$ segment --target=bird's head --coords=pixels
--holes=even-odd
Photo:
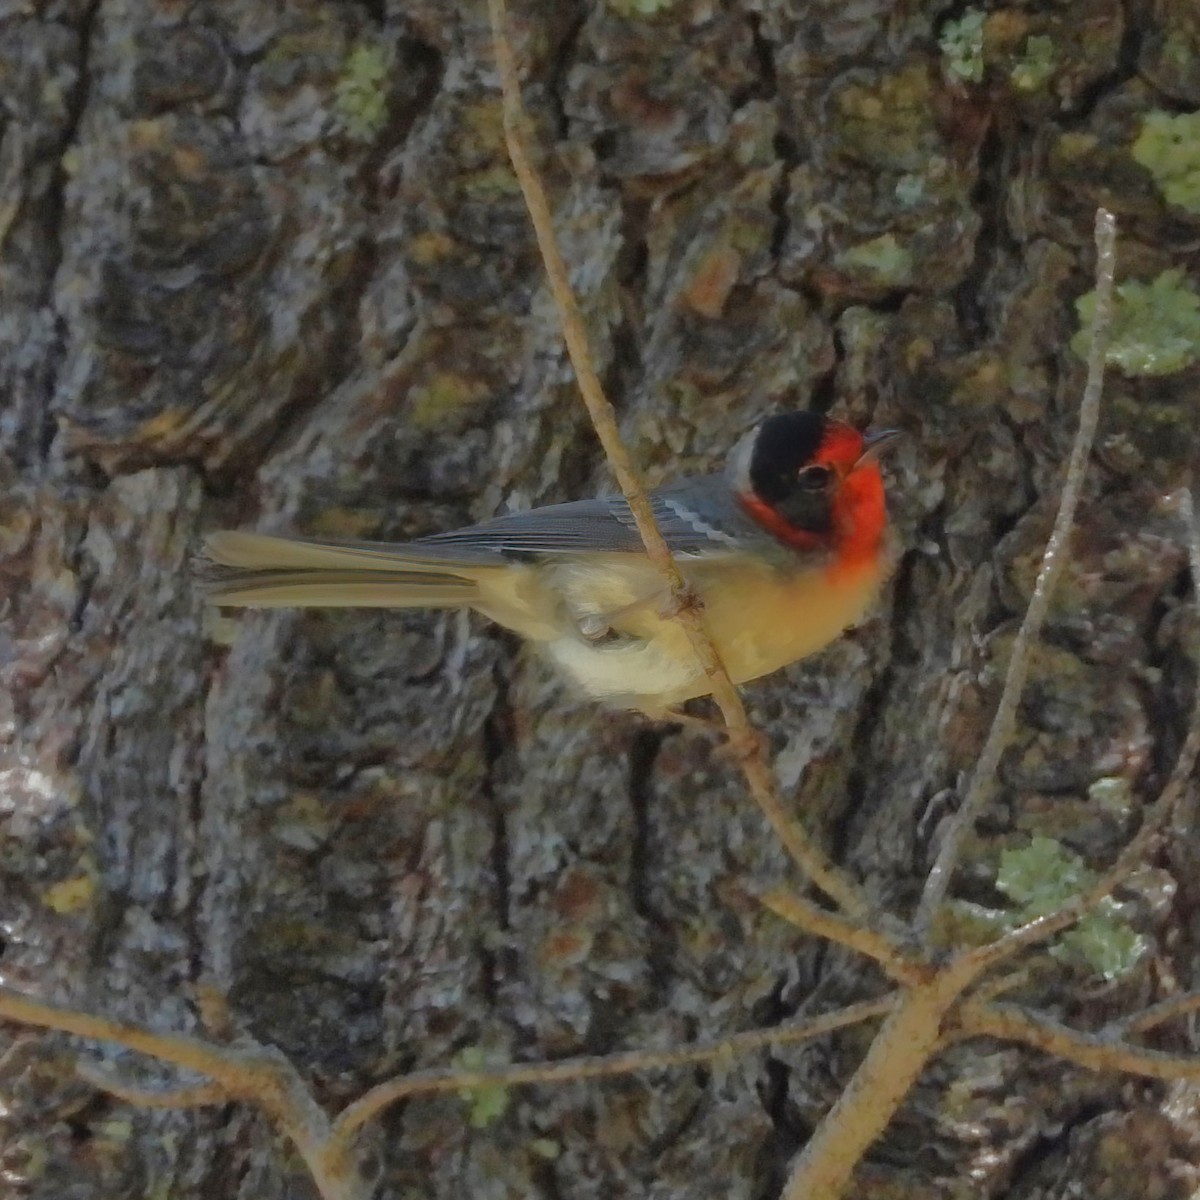
[[[878,553],[886,524],[884,489],[877,458],[897,438],[897,430],[858,431],[849,425],[814,412],[798,411],[775,414],[762,422],[738,445],[729,461],[730,482],[747,512],[770,533],[797,549],[831,550],[844,562],[873,557]]]

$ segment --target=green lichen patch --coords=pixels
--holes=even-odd
[[[1110,982],[1127,975],[1133,968],[1145,950],[1145,941],[1119,913],[1119,907],[1112,900],[1106,900],[1098,910],[1085,916],[1074,928],[1064,933],[1059,940],[1062,955],[1083,962],[1096,974]]]
[[[367,142],[373,140],[386,124],[389,102],[387,86],[392,64],[388,50],[379,44],[367,42],[355,46],[347,56],[334,90],[333,108],[340,130],[353,141]]]
[[[1014,87],[1019,91],[1030,92],[1036,91],[1045,85],[1053,75],[1056,65],[1056,56],[1053,41],[1049,36],[1035,35],[1027,39],[1023,53],[1014,63],[1010,71],[1010,79]]]
[[[1115,307],[1111,341],[1106,360],[1129,376],[1163,376],[1173,374],[1194,365],[1200,358],[1200,297],[1188,277],[1179,269],[1168,269],[1149,283],[1129,280],[1115,289]],[[1081,328],[1071,342],[1072,350],[1085,359],[1090,347],[1090,327],[1095,311],[1095,292],[1088,292],[1075,302]]]
[[[1161,110],[1153,110],[1143,117],[1140,131],[1132,146],[1132,158],[1150,172],[1167,202],[1193,213],[1200,214],[1200,111],[1175,115]]]
[[[1057,840],[1036,835],[1025,848],[1003,851],[996,879],[996,887],[1020,907],[1024,915],[1035,917],[1052,912],[1083,891],[1092,878],[1092,874],[1079,858],[1068,851]]]
[[[622,16],[632,19],[642,19],[654,17],[674,6],[679,0],[608,0],[609,7]]]
[[[842,268],[872,276],[879,282],[892,287],[902,287],[911,284],[914,266],[912,252],[898,241],[894,234],[888,233],[850,247],[840,253],[837,258],[837,265]]]
[[[504,1115],[510,1103],[510,1089],[498,1084],[487,1084],[482,1086],[461,1088],[459,1092],[460,1097],[469,1107],[469,1123],[472,1128],[482,1129],[491,1125]],[[481,1046],[468,1046],[459,1051],[452,1060],[452,1065],[463,1072],[482,1072],[496,1065],[494,1058]]]
[[[950,21],[943,26],[938,43],[942,52],[944,67],[947,73],[965,82],[978,83],[983,80],[985,67],[984,56],[984,31],[986,15],[978,9],[968,9],[959,19]]]
[[[1017,906],[1017,919],[1022,922],[1056,911],[1096,882],[1096,876],[1080,858],[1054,839],[1034,836],[1026,847],[1003,850],[996,878],[996,887]],[[1108,981],[1120,978],[1133,969],[1144,950],[1144,941],[1130,925],[1120,905],[1107,897],[1060,938],[1050,951],[1053,955],[1085,966]]]

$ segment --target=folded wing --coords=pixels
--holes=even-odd
[[[241,531],[223,531],[210,535],[205,544],[203,576],[210,599],[219,604],[278,607],[310,606],[451,607],[477,603],[480,584],[505,567],[605,554],[642,554],[644,549],[627,504],[621,497],[605,497],[510,514],[473,526],[404,543],[350,542],[281,537]],[[673,552],[683,556],[708,556],[732,550],[735,542],[728,527],[748,520],[739,512],[712,513],[713,496],[722,494],[702,479],[652,494],[651,501],[656,520]]]

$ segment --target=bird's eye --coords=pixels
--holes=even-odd
[[[797,484],[804,491],[822,491],[828,488],[833,476],[832,470],[828,467],[817,464],[803,467],[797,474]]]

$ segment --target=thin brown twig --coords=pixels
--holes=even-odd
[[[189,1086],[154,1087],[132,1083],[119,1077],[112,1071],[90,1062],[80,1061],[75,1064],[75,1072],[84,1082],[125,1102],[146,1108],[181,1109],[215,1106],[230,1102],[233,1098],[223,1085],[210,1081]]]
[[[27,1025],[64,1032],[92,1040],[114,1043],[211,1078],[220,1083],[230,1097],[244,1097],[252,1094],[261,1085],[257,1072],[262,1064],[252,1060],[243,1052],[211,1044],[185,1034],[162,1034],[31,997],[5,986],[0,986],[0,1018],[10,1019]],[[277,1065],[272,1059],[268,1067],[274,1071]]]
[[[783,1190],[781,1200],[842,1200],[858,1162],[873,1142],[880,1136],[920,1075],[943,1042],[942,1023],[968,982],[954,963],[950,963],[924,983],[904,988],[852,1078],[829,1111],[825,1114],[794,1165]]]
[[[500,77],[506,145],[534,230],[562,327],[564,338],[584,403],[619,486],[629,506],[649,558],[662,575],[670,593],[672,613],[685,630],[727,725],[730,744],[741,764],[751,794],[792,858],[816,885],[850,915],[862,915],[868,908],[863,892],[816,847],[794,821],[779,798],[773,774],[764,756],[760,738],[750,723],[739,694],[730,679],[704,621],[701,605],[688,587],[654,519],[644,486],[620,435],[615,414],[594,368],[584,318],[569,280],[568,270],[557,241],[549,199],[529,152],[528,119],[522,102],[517,64],[509,34],[506,0],[488,0],[495,55]]]
[[[767,909],[810,934],[822,937],[872,958],[896,982],[909,986],[928,980],[931,969],[924,961],[907,952],[903,947],[883,933],[836,913],[829,912],[787,889],[779,888],[763,894],[759,900]]]
[[[1028,969],[1022,968],[992,978],[983,982],[971,992],[971,999],[977,1002],[986,1003],[1016,988],[1024,986],[1030,981],[1030,973]]]
[[[370,1188],[348,1160],[332,1160],[327,1153],[330,1123],[292,1065],[280,1053],[261,1047],[217,1046],[184,1034],[163,1034],[37,999],[0,984],[0,1017],[40,1028],[64,1032],[92,1040],[110,1042],[209,1077],[217,1085],[211,1094],[252,1103],[262,1110],[296,1147],[324,1200],[367,1200]],[[113,1094],[141,1099],[140,1090],[117,1082]],[[107,1089],[109,1082],[101,1075],[97,1083]]]
[[[1033,1014],[1013,1004],[982,1004],[967,1000],[958,1012],[957,1021],[964,1036],[989,1036],[1030,1046],[1091,1070],[1117,1072],[1164,1080],[1200,1080],[1200,1058],[1186,1057],[1128,1045],[1115,1036],[1120,1027],[1093,1034],[1076,1030],[1041,1014]]]
[[[1133,1015],[1120,1024],[1119,1028],[1126,1035],[1143,1034],[1179,1017],[1192,1015],[1200,1010],[1200,991],[1192,991],[1165,999]]]
[[[897,1005],[883,1025],[844,1092],[818,1126],[795,1165],[784,1188],[783,1200],[841,1200],[865,1151],[884,1130],[931,1058],[955,1035],[943,1028],[962,996],[998,958],[990,946],[956,955],[918,985],[905,987]],[[977,769],[962,808],[951,823],[918,907],[915,927],[927,943],[931,920],[942,903],[963,842],[990,790],[999,760],[1011,737],[1032,643],[1043,621],[1073,521],[1096,422],[1103,378],[1103,348],[1111,315],[1112,274],[1114,267],[1115,221],[1103,209],[1096,214],[1097,289],[1102,295],[1093,324],[1093,344],[1102,350],[1089,359],[1089,374],[1063,495],[1033,597],[1012,654],[1003,692]]]
[[[333,1154],[347,1154],[359,1129],[388,1106],[415,1096],[486,1088],[583,1081],[714,1061],[770,1046],[807,1041],[865,1021],[885,1016],[897,1003],[897,992],[862,1002],[797,1023],[735,1034],[723,1039],[671,1050],[655,1051],[638,1050],[602,1056],[576,1058],[548,1063],[531,1063],[493,1069],[418,1072],[380,1084],[343,1110],[334,1122],[330,1146]]]
[[[303,1086],[285,1059],[256,1047],[251,1051],[206,1043],[186,1035],[162,1034],[36,999],[0,986],[0,1017],[97,1041],[111,1042],[209,1077],[203,1083],[163,1089],[131,1084],[96,1064],[80,1063],[76,1070],[85,1081],[127,1102],[154,1108],[200,1107],[240,1100],[258,1104],[297,1145],[326,1200],[357,1200],[365,1194],[343,1183],[354,1176],[353,1143],[362,1126],[392,1104],[416,1096],[499,1087],[582,1081],[716,1061],[775,1045],[800,1043],[888,1014],[899,1000],[895,992],[801,1021],[670,1050],[629,1052],[473,1071],[461,1070],[416,1072],[375,1086],[330,1122],[306,1090],[298,1103],[294,1085]]]
[[[1096,267],[1096,303],[1090,331],[1091,340],[1078,429],[1073,443],[1056,519],[1042,559],[1034,591],[1012,647],[1002,692],[987,738],[960,809],[949,822],[933,866],[927,878],[915,920],[916,932],[927,942],[935,915],[946,895],[967,834],[976,821],[992,793],[1000,761],[1011,740],[1035,642],[1047,616],[1051,597],[1065,566],[1069,551],[1068,540],[1073,526],[1098,421],[1107,352],[1111,335],[1115,266],[1116,222],[1110,211],[1098,209],[1095,223]]]
[[[1054,912],[1031,920],[989,944],[967,952],[981,973],[1009,960],[1022,951],[1045,941],[1073,925],[1107,898],[1141,865],[1162,833],[1194,767],[1200,747],[1200,730],[1195,723],[1200,717],[1200,704],[1191,729],[1167,786],[1151,808],[1137,834],[1127,845],[1111,868],[1085,892],[1074,897]]]
[[[1072,925],[1107,898],[1145,862],[1162,836],[1189,786],[1200,752],[1200,676],[1198,672],[1186,736],[1166,784],[1146,813],[1138,831],[1123,849],[1111,867],[1084,892],[1074,897],[1056,911],[1031,920],[989,944],[966,952],[982,973],[1011,958],[1025,949],[1043,942]],[[1200,528],[1196,523],[1190,497],[1189,493],[1180,507],[1181,517],[1185,521],[1192,575],[1194,603],[1200,606]]]

